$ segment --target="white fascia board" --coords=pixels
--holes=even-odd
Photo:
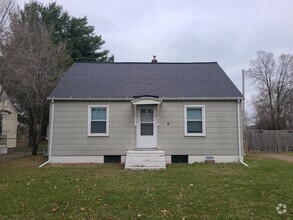
[[[231,101],[244,100],[244,97],[172,97],[168,98],[164,97],[161,97],[160,100],[165,101],[163,100],[170,101],[211,101],[215,101],[219,100],[224,101]],[[110,98],[112,97],[106,98],[73,98],[69,97],[63,98],[52,97],[48,97],[47,100],[64,101],[132,101],[136,99],[134,98]]]

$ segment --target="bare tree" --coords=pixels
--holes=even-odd
[[[9,20],[10,16],[9,16],[12,11],[13,11],[14,7],[14,0],[0,0],[0,41],[4,37],[6,32],[8,31],[9,27]]]
[[[40,20],[34,18],[33,14],[28,14],[28,19],[22,20],[18,11],[11,16],[10,34],[5,43],[1,45],[1,50],[3,54],[3,58],[2,75],[5,80],[4,89],[16,105],[19,111],[23,116],[24,122],[28,124],[29,130],[29,144],[32,148],[32,154],[36,155],[39,143],[42,125],[42,120],[48,105],[46,98],[58,81],[62,75],[66,64],[69,58],[66,52],[65,45],[61,43],[57,45],[52,43],[50,31],[47,28]]]
[[[9,31],[10,21],[10,14],[13,12],[14,8],[14,0],[0,0],[0,43],[1,45],[4,41]],[[0,104],[4,105],[4,102],[6,97],[2,88],[3,88],[0,83]],[[0,78],[2,78],[3,79],[0,81],[4,81],[1,73],[2,59],[2,53],[0,49]],[[0,110],[2,109],[0,105]]]
[[[288,100],[290,101],[288,105],[286,106],[285,111],[285,117],[288,119],[286,123],[287,123],[287,128],[289,129],[293,129],[293,91],[292,89],[289,95]]]
[[[269,129],[284,129],[289,128],[292,117],[292,108],[292,99],[293,77],[293,56],[290,54],[281,54],[276,62],[272,53],[260,51],[257,54],[257,58],[250,63],[251,69],[249,76],[255,80],[255,83],[259,90],[259,95],[255,98],[253,103],[257,113],[257,124],[258,128]]]

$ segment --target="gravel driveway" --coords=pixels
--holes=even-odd
[[[290,163],[293,163],[293,156],[291,156],[283,154],[267,154],[265,155],[271,158],[282,160]]]

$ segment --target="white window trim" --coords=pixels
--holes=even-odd
[[[109,136],[109,106],[107,105],[89,105],[88,108],[88,126],[87,135],[90,136]],[[106,110],[106,133],[91,133],[91,109],[93,108],[105,108]]]
[[[206,130],[205,113],[205,105],[184,105],[184,136],[206,136]],[[189,108],[193,108],[197,109],[201,108],[202,110],[202,133],[188,133],[187,130],[187,109]]]

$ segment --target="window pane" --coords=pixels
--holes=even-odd
[[[200,121],[187,121],[187,132],[190,133],[202,133],[202,122]]]
[[[141,136],[152,136],[153,134],[153,123],[141,123]]]
[[[187,119],[202,119],[202,109],[187,109]]]
[[[153,110],[151,109],[141,109],[141,122],[153,122]]]
[[[91,119],[94,120],[106,120],[106,109],[104,108],[93,108],[91,109],[92,115]]]
[[[106,133],[106,121],[92,121],[91,124],[91,133]]]

